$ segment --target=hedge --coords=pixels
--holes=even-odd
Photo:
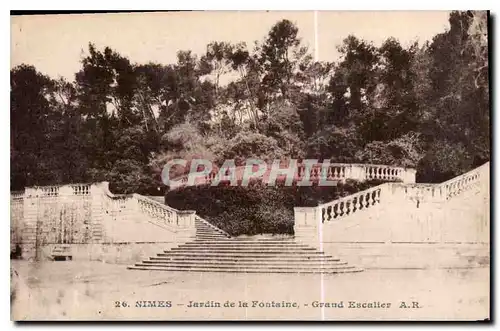
[[[274,187],[259,183],[254,183],[248,186],[213,186],[208,185],[192,186],[181,188],[167,192],[165,196],[165,203],[174,208],[184,210],[196,210],[198,215],[232,235],[253,235],[266,233],[273,234],[293,234],[293,207],[300,206],[314,206],[381,184],[382,181],[372,181],[360,182],[349,180],[345,183],[330,187],[323,187],[313,186],[309,187],[287,186],[279,185]]]

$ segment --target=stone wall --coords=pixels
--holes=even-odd
[[[490,219],[489,169],[488,164],[473,171],[441,184],[410,184],[386,183],[321,206],[309,208],[299,207],[295,208],[295,235],[298,240],[316,247],[332,255],[339,255],[350,262],[357,261],[364,267],[422,267],[452,264],[472,265],[469,259],[458,257],[469,250],[481,252],[481,256],[489,257]]]
[[[135,260],[141,256],[150,254],[153,249],[157,252],[185,242],[193,238],[195,233],[194,219],[196,214],[191,211],[179,211],[137,194],[127,195],[114,195],[109,191],[107,182],[93,184],[76,184],[57,186],[26,188],[24,192],[17,192],[11,195],[11,252],[15,250],[17,245],[21,247],[23,259],[42,259],[47,258],[55,245],[70,244],[75,259],[99,259],[127,263]]]
[[[72,260],[99,261],[104,263],[121,264],[129,265],[138,262],[163,251],[178,246],[178,241],[167,241],[163,242],[159,241],[157,242],[130,242],[108,243],[76,244],[71,244]],[[53,248],[56,244],[48,244],[41,247],[40,260],[49,260]]]

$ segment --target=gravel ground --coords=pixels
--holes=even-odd
[[[198,273],[127,270],[125,266],[93,262],[80,262],[76,261],[31,263],[24,261],[12,261],[12,268],[15,272],[12,282],[14,296],[11,306],[13,320],[320,320],[481,320],[489,317],[489,268],[413,270],[409,269],[394,269],[366,270],[360,273],[331,275],[263,274]],[[322,302],[329,307],[316,307]]]

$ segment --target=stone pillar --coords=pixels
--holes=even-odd
[[[90,188],[91,202],[91,220],[90,224],[91,230],[91,237],[90,241],[95,243],[99,243],[103,241],[104,234],[103,231],[103,223],[104,215],[103,200],[105,197],[103,191],[103,187],[108,187],[109,183],[107,182],[101,182],[103,183],[91,184]]]
[[[192,210],[179,210],[178,212],[177,210],[178,223],[178,227],[184,229],[194,228],[195,222],[196,211]]]
[[[410,168],[405,168],[404,172],[403,181],[405,183],[415,183],[416,181],[416,169]]]
[[[21,233],[22,259],[30,259],[36,257],[36,242],[38,213],[39,197],[41,193],[40,189],[34,188],[25,188],[25,193],[23,203],[24,214],[24,218],[21,223]]]
[[[320,217],[320,207],[294,207],[294,230],[295,236],[298,240],[318,248],[321,246],[320,230],[322,225]]]
[[[192,210],[177,210],[178,226],[179,230],[177,232],[176,239],[177,243],[183,243],[193,238],[196,234],[195,220],[196,216],[196,211]]]
[[[350,170],[349,173],[350,173],[348,178],[351,179],[359,181],[364,181],[364,176],[363,169],[360,165],[354,164],[350,164],[352,165],[349,165]]]
[[[65,185],[60,187],[59,188],[59,196],[62,198],[67,199],[67,198],[72,196],[73,194],[73,190],[71,186],[69,185]]]
[[[345,173],[345,178],[343,180],[344,182],[348,180],[348,179],[352,179],[353,177],[352,173],[353,169],[353,165],[351,164],[346,164],[341,166],[344,168]]]

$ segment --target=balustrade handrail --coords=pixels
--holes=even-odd
[[[176,209],[169,206],[165,204],[163,204],[155,200],[145,196],[138,194],[134,193],[132,196],[139,200],[142,200],[161,208],[174,212],[178,212],[180,211]]]
[[[458,181],[471,175],[476,173],[480,173],[481,171],[482,170],[489,167],[490,166],[490,162],[486,162],[486,163],[465,173],[450,179],[444,182],[436,184],[438,185],[445,186]]]
[[[379,178],[389,180],[408,180],[406,171],[413,170],[413,179],[409,179],[414,181],[415,169],[408,167],[374,164],[350,163],[329,163],[325,168],[333,171],[332,175],[332,179],[343,180],[351,179],[356,180],[362,180],[375,179]],[[198,179],[195,185],[202,185],[211,183],[214,179],[218,178],[219,169],[213,169],[211,172],[205,175],[205,181]],[[189,177],[189,173],[185,173],[169,180],[172,182],[182,183],[171,187],[172,190],[186,185]],[[303,178],[306,165],[305,163],[298,163],[296,171],[294,175],[296,180]],[[256,165],[244,165],[234,167],[233,171],[237,176],[238,180],[243,179],[238,177],[246,169]],[[307,166],[312,175],[317,175],[317,170],[322,168],[322,163],[318,161],[318,163]],[[268,175],[271,169],[268,162],[268,167],[264,177]],[[359,169],[354,176],[355,168]]]
[[[103,182],[104,185],[101,187],[104,193],[108,198],[115,199],[131,198],[134,195],[132,194],[116,194],[112,193],[109,189],[109,183],[107,182]]]
[[[28,189],[37,189],[56,188],[60,188],[66,186],[90,186],[95,183],[66,183],[68,184],[63,184],[45,185],[38,185],[26,187],[25,190]]]
[[[421,190],[426,190],[430,192],[427,198],[430,198],[430,201],[442,202],[459,193],[462,187],[458,187],[457,192],[450,193],[449,187],[471,176],[475,176],[480,174],[480,172],[489,167],[489,162],[484,164],[463,174],[441,183],[384,183],[350,195],[336,199],[326,203],[318,204],[317,209],[322,210],[347,202],[352,203],[354,199],[358,199],[361,197],[379,190],[386,193],[380,194],[378,203],[385,201],[383,195],[390,192],[390,188],[399,187],[405,189],[404,193],[406,198],[412,199],[416,198],[420,199],[425,196],[426,192]],[[474,177],[472,181],[477,181]],[[408,191],[408,189],[416,189],[412,190]],[[478,180],[481,180],[480,175]],[[340,215],[344,216],[345,214]]]
[[[377,164],[365,163],[329,163],[330,166],[349,166],[368,167],[381,167],[390,168],[409,169],[414,169],[411,167],[398,166],[388,165]]]
[[[25,191],[11,191],[11,198],[24,198]]]
[[[379,185],[378,185],[349,195],[344,197],[341,197],[326,203],[320,204],[317,207],[321,208],[328,207],[334,204],[350,200],[360,196],[365,195],[368,193],[372,193],[374,191],[381,189],[386,186],[390,185],[392,183],[384,183]]]
[[[182,211],[161,203],[157,201],[146,196],[141,195],[136,193],[130,194],[123,194],[117,195],[110,192],[109,187],[105,181],[105,185],[103,186],[103,190],[107,196],[113,199],[126,198],[134,198],[138,200],[138,201],[142,201],[159,208],[173,213],[177,216]],[[195,218],[216,229],[228,236],[231,236],[226,232],[210,223],[199,216],[195,214]],[[171,230],[175,231],[174,227],[168,225],[162,225]],[[153,223],[157,225],[159,224]]]
[[[138,194],[133,194],[133,196],[139,200],[146,201],[146,202],[158,207],[167,210],[176,214],[182,211],[161,203],[155,200],[145,196]],[[195,214],[195,219],[200,221],[209,226],[217,230],[227,236],[230,237],[228,233],[207,221],[198,215]]]

